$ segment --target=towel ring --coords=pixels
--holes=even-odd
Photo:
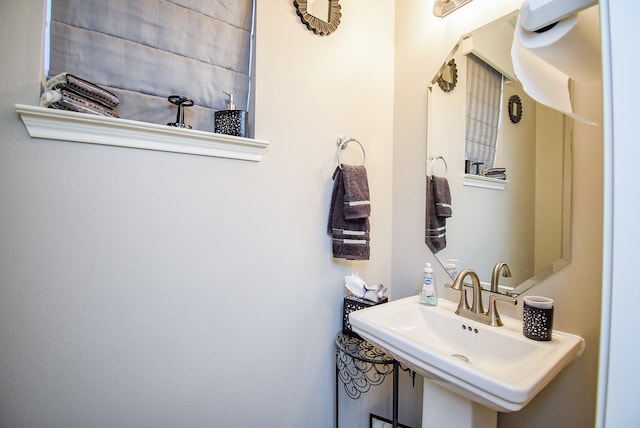
[[[351,137],[339,136],[337,142],[338,147],[337,151],[338,167],[342,170],[342,164],[340,160],[340,155],[341,151],[347,147],[350,142],[354,142],[358,144],[361,149],[363,154],[363,158],[362,165],[364,165],[366,160],[366,152],[364,146],[357,140]]]
[[[444,163],[445,169],[444,177],[446,177],[447,176],[448,168],[446,161],[443,156],[438,156],[436,157],[428,158],[430,161],[430,167],[431,175],[433,175],[433,167],[435,162],[439,160],[440,160]]]

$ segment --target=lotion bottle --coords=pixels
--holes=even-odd
[[[420,303],[429,306],[436,306],[438,301],[437,290],[435,286],[435,277],[430,263],[425,263],[423,283],[420,292],[419,297]]]

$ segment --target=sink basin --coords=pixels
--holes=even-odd
[[[534,398],[561,370],[582,353],[585,341],[578,336],[553,330],[552,341],[535,341],[522,336],[522,321],[502,316],[503,327],[491,327],[454,314],[457,304],[441,299],[436,307],[422,306],[416,296],[402,299],[350,313],[350,322],[353,330],[429,380],[472,401],[499,412],[518,411]]]

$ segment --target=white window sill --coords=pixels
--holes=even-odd
[[[259,162],[270,143],[264,141],[195,130],[117,118],[112,118],[33,106],[15,104],[16,110],[32,138],[38,138],[133,148],[217,157]]]
[[[470,174],[465,174],[463,177],[463,184],[466,186],[483,188],[497,190],[504,190],[508,181],[499,179],[491,178],[483,176]]]

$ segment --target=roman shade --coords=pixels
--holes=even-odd
[[[237,108],[248,110],[250,89],[251,50],[253,19],[253,0],[51,0],[49,76],[67,72],[109,89],[120,98],[120,114],[122,118],[162,124],[175,121],[177,108],[166,99],[171,95],[182,95],[194,100],[196,106],[185,109],[185,121],[195,129],[214,131],[213,111],[226,108],[226,92],[234,94]]]
[[[500,73],[478,58],[473,55],[467,55],[467,93],[465,149],[466,153],[466,160],[483,163],[480,168],[494,167],[497,141],[499,133],[503,77]]]

